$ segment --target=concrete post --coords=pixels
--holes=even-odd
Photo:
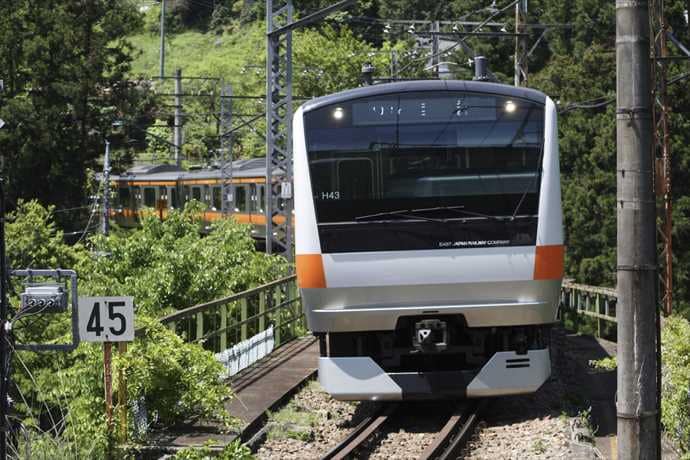
[[[645,1],[616,0],[617,109],[617,280],[618,302],[617,314],[618,372],[617,376],[618,448],[620,459],[657,459],[657,440],[659,433],[657,422],[657,368],[655,323],[656,319],[656,287],[655,204],[653,186],[650,64],[649,9]]]

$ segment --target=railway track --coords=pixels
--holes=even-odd
[[[484,406],[484,400],[465,400],[458,403],[454,410],[433,441],[421,455],[420,460],[442,460],[458,458],[464,446],[470,438],[479,419],[479,415]],[[347,437],[322,457],[322,460],[340,460],[355,457],[358,451],[382,431],[382,427],[394,418],[401,404],[391,404],[385,406],[381,406],[378,411],[365,419],[349,433]]]
[[[484,400],[466,400],[458,403],[453,413],[438,434],[434,440],[421,455],[419,459],[426,460],[437,460],[456,459],[470,438],[479,419],[480,413],[484,406]]]
[[[361,446],[380,432],[380,428],[385,424],[398,408],[399,404],[391,404],[393,405],[382,406],[373,414],[363,420],[349,433],[347,437],[321,458],[324,460],[340,460],[352,457]]]

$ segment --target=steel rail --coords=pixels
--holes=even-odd
[[[484,400],[468,400],[458,403],[453,413],[433,441],[422,454],[419,458],[424,460],[439,459],[443,460],[457,458],[470,438],[479,419],[479,415],[485,404]]]
[[[381,406],[377,412],[363,420],[337,445],[323,456],[321,460],[341,460],[347,458],[352,458],[355,451],[359,448],[377,432],[379,431],[380,427],[386,423],[389,418],[398,408],[398,404],[389,404],[391,405]]]

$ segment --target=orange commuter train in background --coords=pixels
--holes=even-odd
[[[153,209],[163,218],[167,217],[170,210],[183,208],[186,203],[193,199],[208,205],[202,216],[206,226],[221,217],[222,195],[222,181],[220,169],[214,168],[191,170],[184,170],[174,165],[139,165],[128,170],[124,174],[111,177],[115,197],[111,214],[115,222],[121,227],[130,228],[140,226],[140,217],[146,208]],[[265,198],[265,158],[233,161],[233,180],[234,190],[232,215],[238,222],[252,225],[251,236],[258,240],[265,240],[266,219],[264,214]]]

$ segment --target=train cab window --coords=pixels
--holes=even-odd
[[[144,206],[149,207],[155,207],[156,203],[156,193],[154,188],[150,187],[145,187],[144,190]]]
[[[172,186],[169,190],[170,194],[170,207],[171,209],[175,209],[179,207],[178,199],[177,194],[177,188]]]
[[[128,187],[120,187],[118,190],[118,206],[125,208],[126,208],[130,207],[131,203],[131,199],[130,190]]]
[[[247,190],[246,186],[237,186],[235,190],[235,212],[247,212]]]
[[[219,186],[214,186],[212,192],[213,196],[212,205],[215,210],[220,210],[222,207],[221,191],[221,187]]]
[[[192,199],[199,201],[202,201],[201,187],[195,187],[197,186],[193,187],[192,188]]]

